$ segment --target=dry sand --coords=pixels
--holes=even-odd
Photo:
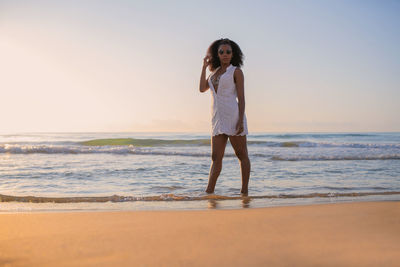
[[[0,266],[400,266],[400,202],[396,202],[360,202],[333,204],[229,210],[177,211],[82,212],[0,214]]]

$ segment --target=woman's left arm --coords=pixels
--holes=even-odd
[[[236,84],[237,95],[238,101],[239,115],[239,119],[237,125],[237,134],[238,134],[243,131],[243,120],[245,108],[244,84],[244,76],[242,71],[240,68],[236,68],[234,72],[234,80]]]

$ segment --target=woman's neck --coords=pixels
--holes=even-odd
[[[225,70],[230,64],[231,63],[226,63],[228,64],[221,64],[221,69]]]

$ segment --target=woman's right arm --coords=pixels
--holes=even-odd
[[[205,76],[206,76],[206,70],[209,63],[209,56],[206,56],[203,60],[203,65],[200,80],[199,86],[199,90],[200,92],[204,92],[208,90],[209,89],[209,85],[207,80]]]

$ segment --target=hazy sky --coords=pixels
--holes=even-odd
[[[244,64],[246,107],[249,132],[326,131],[400,131],[400,1],[204,1],[0,1],[0,132],[59,131],[160,131],[209,132],[211,128],[211,92],[199,93],[198,86],[203,57],[210,42],[223,37],[232,39],[239,44],[245,56]]]

